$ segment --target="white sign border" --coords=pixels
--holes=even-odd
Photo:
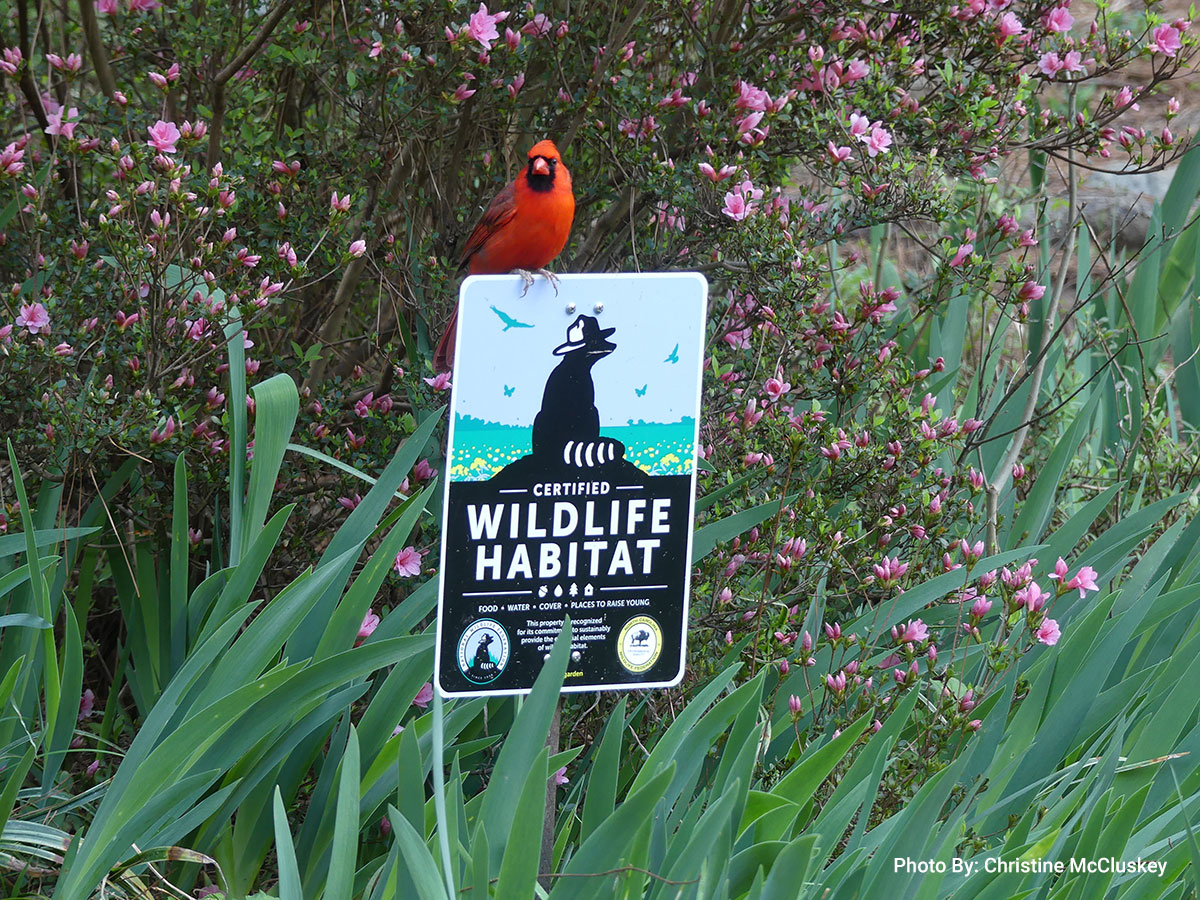
[[[446,692],[441,687],[443,621],[446,557],[445,524],[449,514],[450,475],[448,467],[454,445],[455,411],[453,399],[447,412],[449,419],[447,435],[445,475],[442,504],[442,535],[439,554],[438,591],[433,688],[445,699],[528,695],[532,688]],[[676,676],[671,681],[591,685],[563,684],[560,693],[573,693],[671,688],[681,683],[685,673],[690,601],[691,575],[698,469],[694,458],[691,474],[685,556],[688,571],[683,578],[682,619],[679,662]],[[702,273],[689,271],[643,273],[587,273],[558,275],[559,287],[557,302],[569,303],[569,284],[606,281],[621,283],[689,279],[699,282],[704,299],[700,306],[701,340],[705,341],[708,306],[708,281]],[[703,371],[705,356],[703,345],[697,358],[693,453],[698,455],[700,414],[703,392]],[[519,285],[522,279],[516,275],[472,275],[463,280],[459,293],[459,305],[464,302],[468,288],[477,283],[510,284]],[[458,347],[465,316],[460,315],[457,320],[455,339]],[[451,378],[452,385],[457,383],[460,357],[456,354]]]

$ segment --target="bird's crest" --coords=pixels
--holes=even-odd
[[[539,156],[560,161],[561,157],[557,147],[551,140],[546,139],[535,144],[529,151],[527,155],[528,160]]]

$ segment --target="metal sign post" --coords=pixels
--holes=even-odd
[[[562,275],[556,289],[540,277],[523,297],[523,282],[516,276],[468,277],[461,290],[444,508],[435,682],[445,697],[528,693],[567,615],[573,626],[572,656],[563,691],[667,687],[680,682],[684,668],[699,407],[708,284],[699,273]]]

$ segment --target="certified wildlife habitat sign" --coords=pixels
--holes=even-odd
[[[561,275],[557,291],[541,276],[524,296],[517,276],[471,276],[461,286],[444,508],[435,682],[446,697],[528,693],[568,615],[574,635],[563,691],[665,687],[681,681],[684,663],[707,282],[696,273]]]

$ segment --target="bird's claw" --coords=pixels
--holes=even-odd
[[[535,271],[535,274],[539,274],[545,277],[551,285],[556,296],[558,295],[559,278],[552,272],[544,268],[540,268]]]
[[[534,275],[531,271],[524,269],[518,268],[513,270],[513,274],[516,274],[520,276],[524,285],[521,295],[523,297],[527,294],[529,289],[533,285],[535,280]]]
[[[535,275],[542,275],[548,280],[554,290],[555,295],[558,296],[558,287],[560,279],[555,274],[544,268],[540,268],[534,271],[519,268],[512,270],[512,274],[516,274],[520,276],[524,285],[521,295],[523,298],[535,282]]]

